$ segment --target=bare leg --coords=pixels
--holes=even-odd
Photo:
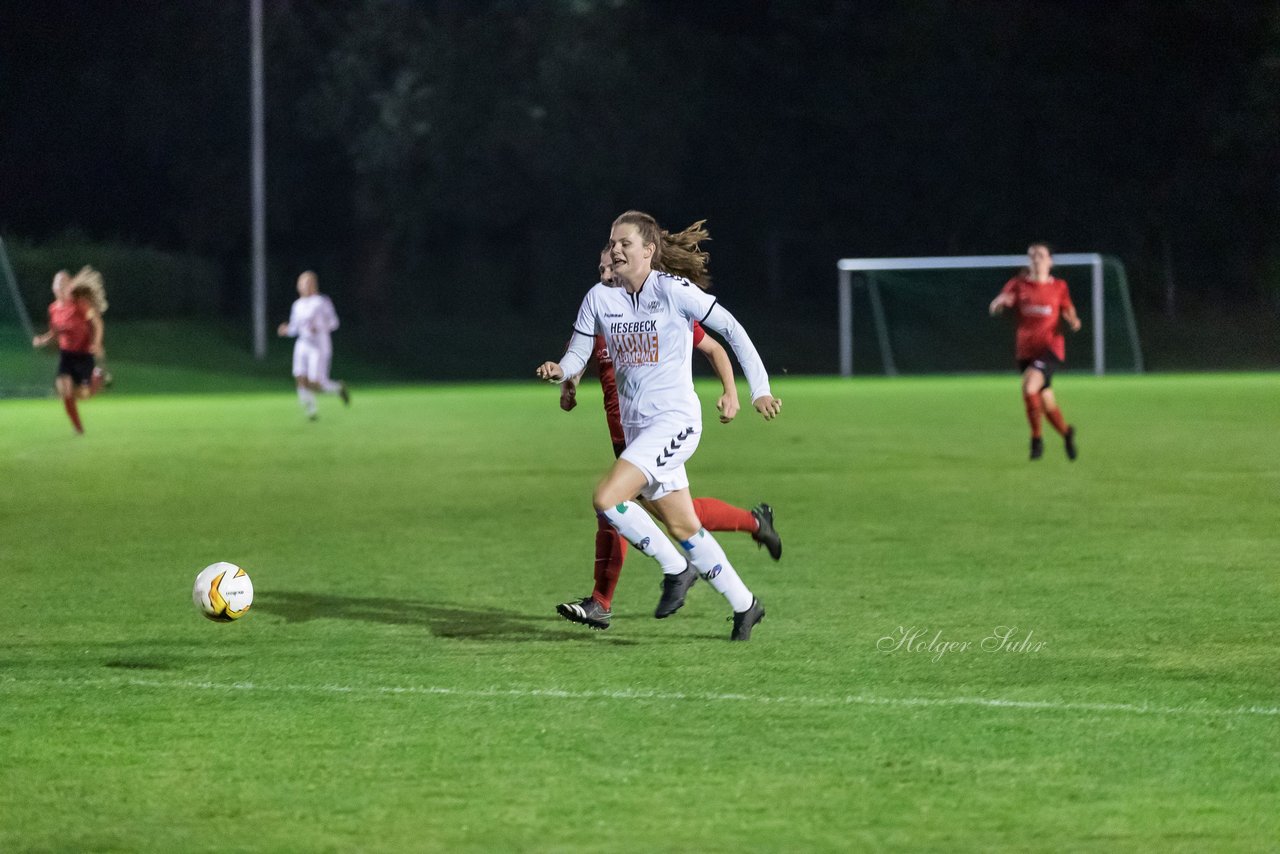
[[[679,574],[687,568],[687,561],[662,532],[641,505],[631,500],[647,484],[647,478],[641,470],[626,460],[618,459],[598,485],[593,496],[593,504],[598,515],[602,517],[626,540],[646,554],[658,561],[665,575]]]

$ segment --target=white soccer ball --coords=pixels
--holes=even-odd
[[[253,586],[248,574],[243,568],[229,562],[218,562],[203,569],[196,577],[192,596],[194,604],[210,620],[227,622],[239,619],[250,609],[253,597]]]

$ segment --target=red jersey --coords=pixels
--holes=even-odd
[[[89,309],[84,303],[77,301],[67,302],[57,301],[49,305],[48,312],[50,329],[57,333],[59,349],[64,351],[78,353],[91,353],[93,344],[93,327],[88,318]]]
[[[1017,320],[1016,343],[1016,359],[1036,359],[1048,350],[1060,361],[1065,361],[1065,339],[1061,327],[1061,313],[1068,309],[1074,310],[1066,281],[1057,278],[1041,283],[1019,276],[1008,281],[1001,290],[1001,295],[1010,294],[1014,298],[1012,307]]]
[[[608,350],[605,337],[597,334],[592,357],[596,360],[603,393],[603,402],[612,442],[619,453],[621,448],[625,447],[625,436],[620,419],[620,411],[613,360]],[[702,341],[706,334],[700,324],[695,321],[692,327],[694,348]]]

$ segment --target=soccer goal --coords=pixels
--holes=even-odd
[[[0,238],[0,276],[5,284],[0,290],[0,397],[26,397],[48,395],[52,389],[53,365],[56,360],[56,350],[51,357],[48,353],[41,355],[32,350],[31,342],[35,331],[18,285],[5,243]]]
[[[991,255],[902,258],[846,258],[838,261],[839,364],[841,376],[852,376],[856,360],[860,373],[883,373],[891,376],[906,373],[987,372],[1008,370],[1013,362],[1013,335],[1010,316],[988,317],[988,305],[1001,288],[1027,262],[1026,255]],[[1080,333],[1067,335],[1067,365],[1091,368],[1095,374],[1120,371],[1143,372],[1143,360],[1123,265],[1117,259],[1095,253],[1055,253],[1053,274],[1066,280],[1083,325]]]

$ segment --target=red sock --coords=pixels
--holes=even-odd
[[[1065,436],[1068,428],[1059,408],[1055,406],[1051,407],[1045,406],[1044,411],[1045,416],[1049,421],[1053,427],[1060,435]]]
[[[1024,402],[1028,421],[1030,425],[1032,438],[1040,438],[1042,434],[1041,424],[1042,408],[1040,393],[1033,394],[1028,394],[1024,393]]]
[[[755,533],[758,529],[758,522],[750,511],[726,503],[715,498],[704,497],[693,499],[694,509],[704,528],[710,531],[745,532]]]
[[[596,548],[594,569],[595,585],[592,595],[605,609],[611,609],[611,601],[619,579],[626,552],[626,540],[601,516],[598,520],[599,528],[596,535]]]
[[[74,397],[63,398],[64,406],[71,421],[77,433],[83,433],[83,427],[79,416],[77,403]]]

